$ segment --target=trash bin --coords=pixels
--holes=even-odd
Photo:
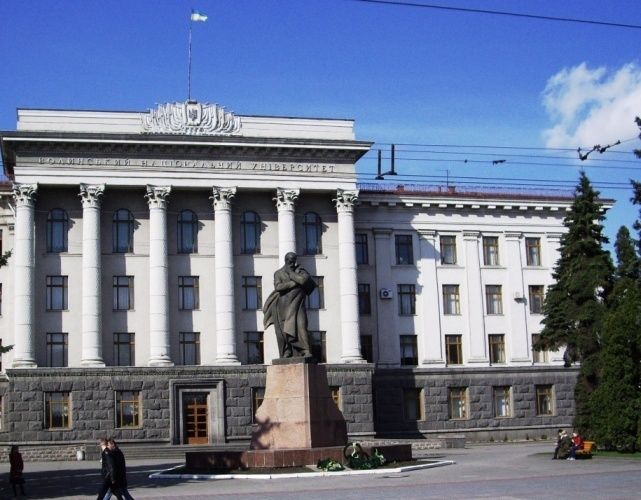
[[[84,461],[85,459],[85,451],[83,450],[77,450],[76,455],[77,461]]]

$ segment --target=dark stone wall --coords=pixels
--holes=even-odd
[[[545,429],[571,426],[574,414],[574,392],[577,370],[558,367],[537,367],[480,368],[476,369],[466,368],[435,370],[410,369],[378,370],[374,373],[376,429],[379,434],[402,434],[442,432],[463,432],[469,437],[472,432],[525,429]],[[416,421],[405,421],[403,413],[403,389],[416,388],[423,390],[424,420]],[[450,419],[448,396],[450,387],[468,387],[469,418],[465,420]],[[498,417],[494,416],[493,397],[493,387],[510,386],[512,390],[512,417]],[[553,385],[555,414],[547,416],[538,416],[536,410],[536,385]]]

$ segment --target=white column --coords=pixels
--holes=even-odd
[[[86,366],[103,366],[101,324],[102,324],[101,305],[101,232],[100,228],[101,202],[105,185],[92,185],[80,184],[80,195],[83,208],[82,298],[82,358],[81,365]]]
[[[480,268],[479,243],[480,234],[477,232],[464,232],[463,235],[465,249],[467,287],[467,316],[469,339],[468,337],[469,351],[468,363],[484,363],[488,362],[488,357],[486,353],[485,322],[485,317],[483,308],[484,300],[484,291],[482,287]]]
[[[521,249],[522,233],[509,232],[505,234],[507,251],[508,285],[503,298],[505,310],[510,320],[510,332],[505,332],[510,351],[510,363],[531,363],[530,354],[530,342],[527,324],[526,310],[528,302],[528,290],[525,289],[523,276],[522,253]]]
[[[441,318],[439,308],[439,286],[437,278],[437,268],[436,231],[419,229],[420,260],[418,264],[419,270],[419,283],[421,287],[420,301],[423,335],[423,348],[421,364],[437,364],[444,365],[441,329]]]
[[[148,185],[145,197],[148,203],[150,212],[149,271],[149,299],[150,323],[149,327],[150,337],[150,353],[148,365],[153,366],[173,366],[170,356],[168,278],[168,254],[166,201],[172,189],[168,186],[154,186]]]
[[[13,194],[16,205],[14,243],[12,255],[14,262],[14,345],[15,353],[12,365],[13,368],[29,368],[37,366],[35,359],[34,312],[34,274],[35,262],[34,239],[35,229],[34,224],[35,198],[37,190],[37,184],[13,184]]]
[[[358,195],[358,191],[349,191],[337,189],[336,205],[338,216],[339,275],[342,353],[341,360],[345,363],[365,363],[361,351],[358,305],[358,292],[357,269],[355,252],[353,207]]]
[[[212,197],[215,215],[215,289],[217,352],[215,363],[225,365],[240,364],[236,353],[235,324],[234,295],[233,253],[232,242],[231,201],[236,192],[236,187],[226,188],[214,187]]]
[[[283,264],[285,255],[289,252],[296,252],[295,222],[294,213],[295,202],[300,194],[300,189],[288,189],[278,188],[275,200],[277,202],[278,220],[279,256],[279,265]]]

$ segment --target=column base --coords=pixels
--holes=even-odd
[[[20,369],[37,368],[38,366],[34,359],[14,359],[12,363],[11,367],[15,369]]]
[[[229,355],[225,357],[219,357],[214,361],[214,365],[240,365],[241,363],[236,356],[231,356]]]
[[[151,358],[148,363],[148,366],[161,367],[169,367],[174,366],[174,364],[169,357],[165,356],[160,356],[155,358]]]
[[[103,360],[101,359],[95,358],[97,359],[90,359],[82,360],[80,364],[84,367],[104,367],[106,366]]]
[[[359,356],[343,356],[341,357],[341,361],[342,363],[351,364],[366,364],[367,362],[366,360]]]

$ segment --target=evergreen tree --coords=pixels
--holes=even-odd
[[[639,271],[639,259],[635,252],[634,243],[627,228],[621,227],[617,233],[616,250],[618,264],[616,274],[616,283],[609,297],[609,308],[604,322],[601,358],[602,371],[599,386],[591,396],[591,403],[593,431],[592,436],[600,446],[631,452],[639,448],[641,403],[641,291],[638,281]]]
[[[603,216],[602,205],[598,200],[598,193],[593,189],[587,176],[581,172],[571,209],[563,222],[568,231],[561,237],[560,256],[553,273],[555,283],[548,290],[543,306],[544,320],[540,339],[534,347],[539,350],[554,350],[566,346],[564,358],[568,367],[574,361],[581,361],[580,371],[575,390],[575,402],[576,408],[575,425],[581,433],[589,436],[591,432],[589,399],[598,382],[600,339],[600,330],[605,310],[605,299],[611,287],[613,268],[609,253],[602,248],[609,241],[603,234]]]

